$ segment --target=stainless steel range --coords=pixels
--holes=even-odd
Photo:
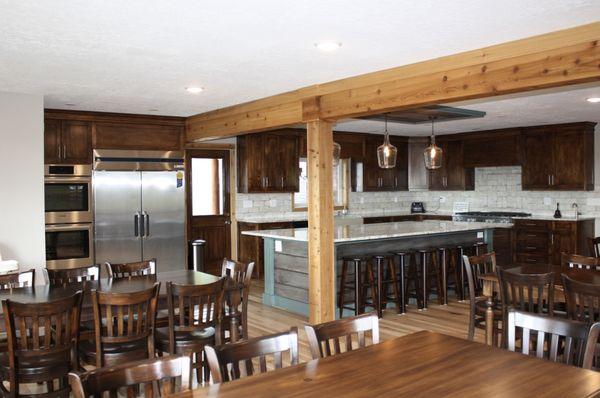
[[[513,218],[522,217],[530,217],[532,213],[516,212],[481,212],[476,211],[472,212],[465,212],[455,213],[453,216],[453,221],[472,222],[504,223],[513,223]]]

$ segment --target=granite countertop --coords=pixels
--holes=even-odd
[[[409,221],[360,225],[338,226],[334,227],[334,243],[383,239],[459,232],[473,231],[497,228],[511,228],[513,224],[496,223],[460,222],[440,221],[427,220],[429,221],[415,222]],[[259,231],[245,231],[241,233],[247,235],[285,240],[301,241],[308,242],[308,228],[299,228],[297,229],[263,230]]]
[[[553,215],[541,214],[533,214],[529,217],[513,217],[513,219],[529,219],[534,220],[557,221],[577,221],[594,220],[597,218],[592,216],[579,215],[577,219],[571,215],[564,215],[560,218],[554,218]]]
[[[286,222],[299,221],[308,221],[308,216],[306,212],[297,212],[297,214],[275,214],[267,215],[259,213],[255,214],[246,214],[237,216],[237,221],[243,222],[254,223]],[[422,215],[435,215],[452,216],[452,212],[436,212],[416,213],[412,213],[409,211],[400,211],[388,212],[376,211],[378,212],[338,214],[334,217],[342,219],[347,218],[356,218],[385,217],[416,215],[414,216]]]

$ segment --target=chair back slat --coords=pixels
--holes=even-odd
[[[141,348],[147,343],[149,357],[153,357],[153,337],[158,295],[160,288],[160,283],[155,283],[151,288],[141,291],[127,293],[115,292],[105,292],[98,290],[92,290],[91,294],[94,317],[96,348],[96,366],[103,367],[103,353],[107,345],[139,344]]]
[[[595,284],[590,284],[578,281],[563,273],[562,276],[566,304],[567,318],[584,322],[591,323],[600,321],[600,286]]]
[[[0,275],[0,290],[5,290],[17,288],[33,286],[35,279],[35,269],[31,269],[31,270]]]
[[[551,272],[540,274],[520,274],[498,268],[497,273],[500,286],[500,293],[503,309],[506,315],[509,308],[534,313],[545,313],[549,315],[553,315],[554,309],[554,274]]]
[[[191,361],[189,357],[169,356],[161,358],[137,361],[115,366],[100,368],[84,373],[73,372],[69,373],[69,382],[74,398],[81,398],[96,397],[110,391],[111,396],[116,396],[119,389],[126,387],[137,387],[144,386],[146,391],[146,397],[171,395],[175,393],[176,379],[180,379],[180,384],[179,392],[189,391],[190,387],[190,371]]]
[[[99,265],[93,265],[93,266],[68,269],[52,270],[54,269],[45,269],[46,282],[51,286],[64,286],[70,283],[74,283],[97,280],[99,279]]]
[[[345,318],[338,320],[317,325],[306,325],[305,328],[308,338],[311,352],[313,359],[321,358],[335,355],[358,348],[364,348],[366,345],[366,332],[371,333],[371,339],[373,344],[379,344],[379,329],[378,318],[375,313],[371,313],[349,318]],[[341,350],[340,339],[343,339],[344,346],[345,350]],[[333,353],[329,345],[333,344]],[[352,343],[356,340],[356,344]]]
[[[106,262],[105,264],[108,277],[115,279],[123,279],[141,276],[153,275],[156,274],[156,259],[152,259],[144,261],[129,263],[114,263]]]
[[[496,256],[494,251],[490,253],[486,253],[476,256],[469,256],[463,255],[463,261],[467,275],[467,281],[469,286],[470,298],[472,295],[473,299],[482,295],[483,283],[477,276],[488,273],[496,273]]]
[[[582,270],[587,270],[600,271],[600,259],[598,256],[590,257],[574,254],[561,253],[561,264],[562,272]]]
[[[255,369],[252,363],[255,359],[258,364],[258,371],[263,374],[271,369],[268,368],[279,369],[283,367],[283,354],[286,353],[289,358],[290,365],[298,365],[298,335],[297,328],[292,327],[289,332],[284,332],[227,344],[205,347],[206,358],[209,364],[213,382],[220,383],[255,374]],[[271,362],[266,359],[270,356],[274,357]],[[245,368],[245,373],[239,370]],[[240,367],[240,361],[244,366]],[[272,362],[272,366],[268,365]]]
[[[588,350],[588,342],[595,346],[595,342],[591,342],[587,339],[590,332],[590,326],[582,322],[535,314],[511,309],[508,313],[508,350],[517,351],[517,330],[521,330],[521,352],[526,355],[534,355],[539,358],[544,358],[552,361],[579,366],[590,363],[588,351],[593,355],[594,350]],[[531,349],[531,337],[535,337],[535,349]]]

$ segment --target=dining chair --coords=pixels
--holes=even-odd
[[[543,313],[552,316],[554,309],[554,272],[538,274],[522,274],[498,268],[497,272],[500,288],[501,301],[505,317],[508,313],[508,309],[511,308],[522,311],[541,314]]]
[[[78,368],[77,359],[78,328],[81,311],[82,291],[77,291],[72,295],[59,299],[41,303],[22,303],[8,299],[2,301],[3,314],[6,327],[8,344],[8,351],[0,354],[0,374],[1,380],[10,382],[9,391],[4,384],[0,382],[0,388],[6,397],[20,397],[20,383],[46,383],[47,392],[33,395],[40,398],[69,397],[69,388],[67,382],[67,374],[71,371]],[[55,391],[55,380],[58,380],[58,389]]]
[[[296,327],[292,327],[288,332],[283,332],[222,345],[210,346],[205,347],[206,356],[209,364],[213,383],[222,383],[248,376],[269,371],[269,367],[276,369],[283,368],[283,357],[285,353],[289,360],[290,366],[298,365],[298,331]],[[267,360],[267,356],[273,356],[272,365]],[[253,359],[257,359],[258,369],[254,366]]]
[[[600,258],[600,237],[595,237],[593,238],[589,237],[587,238],[590,254],[592,256],[598,258]]]
[[[569,319],[585,322],[589,324],[600,321],[600,285],[581,282],[574,279],[565,274],[561,274],[562,279],[566,304],[566,312]]]
[[[0,290],[10,289],[24,287],[29,287],[34,285],[35,279],[35,269],[31,269],[26,271],[17,272],[0,275]]]
[[[196,370],[197,379],[200,384],[203,379],[208,382],[210,372],[204,356],[204,346],[221,344],[221,331],[222,305],[226,278],[222,278],[217,281],[209,284],[199,285],[184,285],[168,282],[167,283],[168,327],[164,328],[157,328],[155,334],[156,346],[159,352],[166,352],[172,355],[182,355],[189,356],[192,360],[192,368]]]
[[[175,393],[175,379],[180,379],[180,387],[178,392],[184,392],[190,390],[190,361],[189,357],[173,356],[162,357],[126,363],[115,366],[99,368],[84,373],[74,372],[69,372],[68,377],[72,393],[75,398],[98,397],[107,392],[116,397],[119,389],[123,387],[127,388],[127,396],[131,396],[133,391],[144,384],[146,397],[167,396]]]
[[[83,362],[97,367],[117,365],[126,362],[150,358],[154,358],[154,325],[156,313],[158,293],[160,289],[160,283],[155,283],[150,289],[132,292],[106,292],[95,289],[91,291],[92,305],[94,320],[94,341],[87,340],[80,342],[80,353]]]
[[[600,270],[600,258],[594,257],[590,257],[574,254],[561,253],[561,271],[565,272],[573,270],[575,271],[580,270]]]
[[[99,265],[92,265],[92,266],[68,269],[62,269],[58,270],[50,269],[44,269],[44,275],[47,283],[51,286],[63,286],[70,283],[98,280],[99,278]]]
[[[588,338],[592,331],[589,324],[582,322],[535,314],[510,309],[508,313],[508,350],[516,352],[517,328],[521,329],[521,343],[520,352],[526,355],[534,355],[538,358],[544,358],[554,362],[558,362],[590,369],[596,344],[592,338]],[[597,339],[597,335],[600,324],[595,324],[593,328]],[[535,338],[533,344],[531,338]]]
[[[223,259],[221,276],[230,278],[234,285],[226,289],[223,302],[223,312],[221,333],[223,342],[230,341],[232,337],[243,338],[248,338],[248,304],[251,281],[255,262],[245,263],[227,259]],[[237,332],[232,334],[231,325],[239,325]],[[228,336],[224,335],[228,331]]]
[[[310,349],[313,359],[322,358],[339,354],[344,352],[366,347],[366,334],[370,331],[372,344],[379,344],[379,321],[376,313],[369,313],[353,317],[344,318],[316,325],[305,325],[305,330],[307,334]]]
[[[487,306],[487,298],[481,297],[483,290],[482,281],[476,276],[496,272],[496,256],[494,252],[490,252],[477,256],[470,256],[463,255],[463,261],[466,278],[468,283],[470,315],[469,320],[468,339],[472,341],[474,340],[475,329],[485,329],[485,325]],[[493,300],[494,338],[497,339],[500,329],[500,324],[503,318],[502,305],[497,295]]]
[[[136,276],[155,275],[157,271],[157,262],[155,258],[139,262],[125,263],[117,263],[105,262],[106,271],[109,278],[119,279],[135,277]]]

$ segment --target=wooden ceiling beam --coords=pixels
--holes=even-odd
[[[302,103],[319,96],[320,118],[332,120],[430,104],[484,97],[522,91],[600,80],[600,21],[590,24],[421,62],[307,87],[297,90],[193,116],[187,119],[188,141],[196,141],[260,131],[306,122],[307,111],[314,120],[314,109],[305,110]]]

